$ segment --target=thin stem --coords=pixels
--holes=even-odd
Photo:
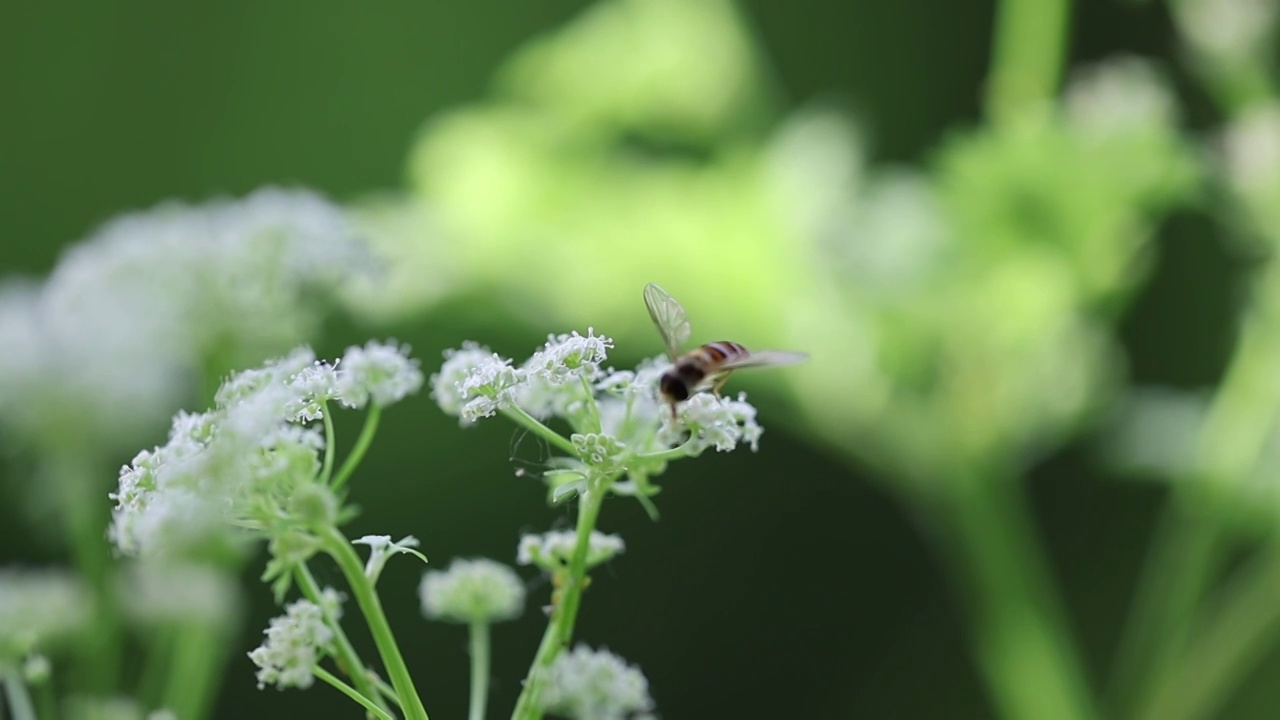
[[[595,528],[603,500],[607,494],[609,479],[601,479],[580,496],[579,511],[576,532],[576,543],[567,576],[553,601],[552,616],[524,682],[523,688],[512,716],[516,720],[532,720],[540,717],[537,697],[541,689],[542,672],[571,641],[583,591],[587,585],[586,566],[591,531]]]
[[[345,632],[336,618],[325,617],[327,624],[334,634],[334,642],[339,666],[353,681],[363,695],[377,701],[381,693],[373,681],[370,673],[360,658]],[[321,602],[322,592],[314,577],[305,563],[300,563],[295,566],[295,575],[300,589],[308,600],[323,608],[325,604]]]
[[[400,707],[399,699],[396,695],[393,687],[375,673],[370,672],[369,677],[377,691],[383,698],[393,703],[396,707]]]
[[[379,423],[382,408],[376,405],[370,405],[363,428],[354,446],[340,467],[334,479],[332,487],[337,490],[344,485],[361,461],[371,444]]]
[[[333,467],[335,456],[335,431],[327,403],[322,403],[321,409],[325,436],[325,444],[323,464],[320,475],[321,483],[327,486],[332,476]]]
[[[689,449],[692,445],[692,439],[676,447],[667,450],[651,453],[637,455],[635,460],[651,462],[656,462],[660,461],[665,462],[688,457]]]
[[[313,670],[314,675],[338,690],[365,708],[367,712],[382,720],[395,720],[392,716],[364,695],[318,665]]]
[[[585,376],[579,376],[580,382],[585,394],[585,406],[588,412],[588,418],[591,424],[589,431],[596,433],[602,432],[602,424],[599,412],[599,409],[594,397],[594,392],[589,382]]]
[[[1026,109],[1046,105],[1056,95],[1064,64],[1070,16],[1070,0],[1001,0],[998,4],[991,64],[987,80],[986,111],[989,118],[999,121],[1004,121]]]
[[[362,562],[344,535],[335,528],[329,528],[323,536],[325,549],[337,562],[354,595],[366,621],[407,720],[427,720],[428,715],[416,690],[379,599],[368,578],[364,575]]]
[[[1191,640],[1175,672],[1169,673],[1157,688],[1150,703],[1133,716],[1142,720],[1197,720],[1213,717],[1227,694],[1266,655],[1280,629],[1280,548],[1272,546],[1243,571],[1241,579],[1223,591],[1223,601],[1211,618]]]
[[[14,720],[37,720],[35,709],[25,684],[17,672],[5,673],[4,680],[5,694],[8,699],[8,706]]]
[[[206,715],[218,674],[214,672],[220,667],[225,656],[224,643],[220,642],[221,634],[219,627],[193,622],[179,628],[174,638],[170,664],[167,669],[168,683],[165,692],[163,706],[173,711],[177,717],[198,720]]]
[[[948,513],[958,541],[950,549],[958,553],[956,579],[968,596],[979,660],[990,693],[1002,717],[1011,719],[1084,720],[1097,717],[1082,664],[1071,642],[1065,618],[1046,570],[1048,563],[1041,548],[1020,485],[1009,477],[972,474],[956,478],[943,509]]]
[[[469,720],[484,720],[486,712],[490,666],[490,653],[489,624],[485,622],[471,622],[470,629],[471,680]]]
[[[533,417],[516,405],[510,405],[499,411],[505,416],[573,456],[577,457],[577,451],[571,442]]]
[[[1220,569],[1228,501],[1261,460],[1280,404],[1280,373],[1275,373],[1275,364],[1280,355],[1280,334],[1266,318],[1254,318],[1247,322],[1228,371],[1212,402],[1199,439],[1199,457],[1194,475],[1174,481],[1174,492],[1159,521],[1149,558],[1144,567],[1119,650],[1116,668],[1112,678],[1113,710],[1123,711],[1149,704],[1153,690],[1183,651],[1203,593]]]

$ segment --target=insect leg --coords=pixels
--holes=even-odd
[[[718,376],[714,382],[712,390],[716,397],[720,397],[720,392],[723,387],[733,372],[732,370],[727,370]]]

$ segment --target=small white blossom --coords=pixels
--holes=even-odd
[[[630,666],[620,657],[604,650],[594,650],[579,644],[571,651],[563,652],[553,660],[542,679],[544,686],[538,702],[545,711],[562,715],[573,720],[625,720],[653,710],[654,703],[649,693],[648,681],[638,667]]]
[[[80,580],[70,573],[51,570],[28,570],[8,568],[0,570],[0,663],[16,663],[34,650],[72,635],[84,628],[90,617],[92,606],[91,596]]]
[[[740,441],[750,444],[753,451],[758,450],[758,442],[763,430],[756,422],[756,409],[746,401],[746,394],[741,392],[736,400],[707,393],[698,393],[679,405],[677,412],[679,423],[693,434],[688,442],[691,455],[697,455],[711,446],[721,452],[733,451]],[[669,437],[674,436],[679,429],[668,424],[662,431]]]
[[[420,585],[419,594],[424,615],[429,618],[461,623],[488,623],[512,619],[518,616],[524,607],[525,588],[516,573],[504,564],[481,558],[472,560],[455,559],[445,571],[427,571]]]
[[[589,327],[587,336],[581,336],[575,331],[569,334],[550,335],[543,348],[536,352],[524,366],[528,372],[556,385],[584,378],[592,381],[600,374],[600,365],[607,357],[607,350],[613,346],[612,338],[594,335],[594,329]]]
[[[417,361],[408,357],[408,348],[391,343],[370,341],[363,347],[349,347],[338,365],[338,395],[348,406],[362,408],[371,401],[377,406],[383,407],[393,404],[418,391],[423,383],[423,377]]]
[[[419,541],[414,536],[407,536],[393,543],[389,535],[367,535],[352,541],[353,544],[362,544],[370,546],[370,555],[365,567],[365,573],[372,583],[376,583],[384,566],[392,554],[411,554],[420,559],[425,563],[427,559],[422,553],[414,549],[420,545]]]
[[[492,416],[515,401],[517,388],[524,382],[525,376],[510,365],[510,360],[505,360],[494,354],[484,362],[471,369],[465,379],[459,383],[459,394],[465,401],[460,412],[460,417],[464,423],[473,423],[482,418]]]
[[[1175,21],[1180,32],[1193,48],[1216,62],[1234,64],[1254,55],[1266,47],[1276,20],[1277,6],[1273,0],[1178,0],[1172,3]]]
[[[257,674],[259,690],[270,684],[280,688],[295,687],[302,689],[310,687],[314,680],[313,670],[327,651],[334,636],[333,631],[325,624],[324,610],[319,606],[304,599],[288,604],[285,615],[273,618],[264,633],[266,639],[263,644],[249,653],[249,657],[260,669]]]
[[[50,678],[52,671],[52,665],[47,656],[38,653],[29,655],[23,662],[21,671],[23,679],[30,685],[41,685]]]
[[[1176,102],[1164,79],[1150,62],[1136,57],[1121,57],[1089,66],[1074,73],[1065,92],[1065,105],[1069,119],[1083,129],[1100,134],[1107,134],[1151,127],[1172,126],[1176,118]]]
[[[522,565],[535,565],[550,572],[570,565],[577,543],[577,535],[575,531],[551,531],[541,534],[527,534],[521,537],[518,548],[517,562]],[[610,560],[625,550],[625,544],[621,536],[592,531],[589,536],[585,568],[589,569]]]
[[[178,720],[177,716],[175,712],[166,708],[163,708],[152,711],[146,716],[146,720]]]
[[[316,360],[311,365],[300,370],[288,380],[288,384],[294,395],[288,404],[287,418],[293,422],[306,423],[323,419],[325,404],[339,397],[339,379],[336,365]]]
[[[465,341],[460,349],[447,349],[443,354],[445,361],[438,372],[432,375],[429,381],[431,388],[431,397],[447,415],[458,417],[467,400],[462,394],[461,384],[469,375],[472,369],[490,360],[495,355],[489,348],[481,346],[472,341]]]
[[[1227,177],[1234,189],[1245,197],[1270,200],[1280,189],[1280,105],[1266,105],[1251,110],[1227,126],[1222,141],[1223,162]]]

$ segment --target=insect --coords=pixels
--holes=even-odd
[[[687,399],[694,393],[709,386],[717,395],[733,371],[741,368],[791,365],[804,360],[809,356],[803,353],[771,350],[751,351],[738,343],[727,341],[710,342],[683,354],[680,349],[690,336],[691,328],[682,305],[658,285],[650,283],[645,286],[643,294],[647,309],[662,338],[673,366],[660,378],[659,391],[670,406],[674,419],[677,404]]]

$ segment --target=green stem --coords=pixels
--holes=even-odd
[[[1027,109],[1047,105],[1056,95],[1063,71],[1070,18],[1070,0],[1001,0],[998,4],[991,63],[987,81],[986,112],[989,118],[998,121],[1005,121]]]
[[[33,704],[25,684],[18,673],[16,671],[5,674],[4,679],[5,694],[8,699],[8,706],[14,720],[37,720]]]
[[[325,445],[322,469],[320,475],[321,483],[327,486],[332,476],[333,467],[335,456],[335,431],[327,403],[321,406],[325,436]]]
[[[505,416],[573,456],[577,457],[577,452],[572,443],[568,440],[548,427],[516,405],[510,405],[499,411]]]
[[[585,376],[580,376],[580,384],[584,391],[584,401],[591,427],[587,429],[589,432],[598,433],[602,433],[602,424],[597,403],[595,401],[593,388]]]
[[[367,712],[382,720],[395,720],[392,716],[364,695],[321,667],[317,665],[313,670],[314,675],[335,688],[365,708]]]
[[[490,666],[490,653],[489,624],[485,622],[471,622],[470,629],[471,683],[469,720],[484,720],[486,712]]]
[[[339,666],[352,680],[363,695],[377,701],[381,694],[373,681],[370,673],[360,658],[345,632],[336,618],[326,617],[326,622],[334,634],[334,641]],[[295,566],[295,575],[299,587],[306,598],[317,605],[323,608],[322,591],[305,563],[300,563]],[[386,706],[378,703],[385,710]]]
[[[332,487],[337,490],[344,485],[361,461],[371,444],[379,423],[382,408],[376,405],[370,405],[363,428],[354,446],[339,469],[334,479]]]
[[[428,716],[414,685],[378,597],[368,578],[364,574],[362,562],[344,535],[335,528],[328,528],[323,537],[325,549],[336,561],[349,585],[363,614],[407,720],[427,720]]]
[[[1222,543],[1230,500],[1261,461],[1280,402],[1280,374],[1274,369],[1280,354],[1280,334],[1266,318],[1255,317],[1245,324],[1235,355],[1209,409],[1199,440],[1199,458],[1193,475],[1175,480],[1173,495],[1160,518],[1148,561],[1144,566],[1119,649],[1112,681],[1113,710],[1122,712],[1148,704],[1163,675],[1179,660],[1196,617],[1196,610],[1206,586],[1217,576],[1223,558]]]
[[[646,454],[641,454],[636,456],[636,461],[653,462],[667,462],[687,457],[689,457],[689,449],[694,441],[690,440],[676,447],[662,451]]]
[[[1034,531],[1033,520],[1019,484],[1013,478],[975,474],[954,478],[944,508],[948,512],[957,540],[950,549],[957,553],[956,579],[968,596],[979,660],[989,690],[1001,716],[1010,720],[1084,720],[1097,717],[1082,664],[1071,642],[1064,614],[1046,570],[1049,566]]]
[[[513,720],[535,720],[541,713],[537,700],[541,690],[542,672],[571,641],[583,591],[587,585],[586,567],[590,535],[596,525],[603,500],[608,491],[608,479],[601,479],[580,496],[579,511],[576,532],[576,542],[567,577],[563,581],[563,586],[558,590],[559,596],[553,604],[552,616],[527,675],[513,714]]]
[[[179,630],[171,624],[166,624],[147,637],[147,642],[141,675],[137,685],[137,698],[150,706],[162,707],[164,702],[164,687],[172,662],[172,656]]]
[[[400,706],[398,697],[396,696],[394,688],[374,673],[370,672],[370,678],[378,693],[385,699],[389,700],[398,707]]]
[[[174,641],[170,664],[167,670],[168,681],[163,706],[173,711],[177,717],[198,720],[207,715],[226,654],[225,642],[221,642],[225,632],[222,626],[191,622],[178,629]]]
[[[1214,716],[1227,693],[1266,655],[1280,629],[1280,548],[1273,546],[1242,570],[1240,579],[1222,592],[1223,601],[1212,613],[1211,617],[1190,640],[1176,670],[1165,675],[1153,694],[1150,702],[1133,716],[1141,720],[1201,720]]]

